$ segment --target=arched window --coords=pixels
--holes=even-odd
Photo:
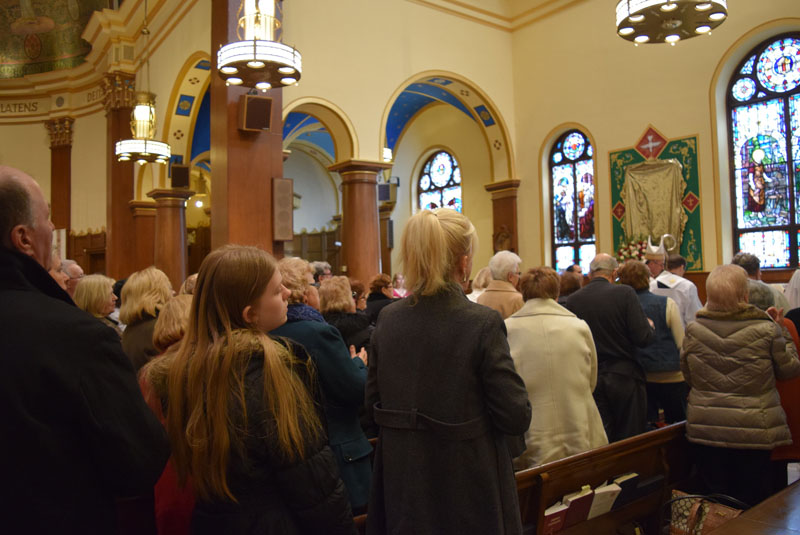
[[[434,209],[442,207],[452,208],[459,212],[462,211],[461,176],[459,165],[453,156],[445,151],[440,151],[433,154],[427,161],[424,166],[418,182],[418,201],[420,209]]]
[[[594,211],[594,181],[593,148],[586,136],[578,130],[570,130],[558,138],[551,151],[549,159],[551,203],[552,211],[552,240],[553,262],[556,270],[561,271],[575,263],[581,264],[584,272],[589,272],[589,264],[596,254]]]
[[[773,38],[756,47],[737,68],[728,88],[727,101],[733,207],[734,251],[745,251],[760,257],[762,268],[785,268],[798,266],[798,245],[800,241],[800,131],[800,33],[791,33]]]

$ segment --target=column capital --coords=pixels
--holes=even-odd
[[[395,202],[383,202],[379,204],[378,210],[380,218],[389,218],[396,204]]]
[[[133,108],[135,104],[135,75],[122,72],[117,72],[113,73],[106,73],[101,80],[101,84],[104,94],[104,105],[106,113],[123,108]]]
[[[141,216],[150,216],[155,217],[156,203],[152,201],[134,200],[127,202],[134,216],[134,217]]]
[[[177,205],[179,201],[182,207],[184,202],[196,193],[190,189],[182,188],[165,188],[163,189],[156,189],[152,190],[145,195],[155,200],[155,205]]]
[[[328,166],[328,171],[337,172],[342,175],[354,173],[375,174],[383,170],[392,168],[392,164],[384,162],[351,159],[335,163],[334,165]]]
[[[505,198],[516,198],[518,189],[520,184],[520,180],[513,180],[507,180],[485,184],[484,187],[487,192],[491,193],[493,200]]]
[[[51,149],[59,147],[71,147],[73,139],[73,130],[74,118],[65,116],[65,117],[56,118],[45,121],[45,126],[50,136],[50,147]]]

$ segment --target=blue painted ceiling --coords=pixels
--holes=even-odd
[[[283,139],[292,138],[304,141],[313,144],[326,153],[332,161],[336,160],[335,148],[332,137],[323,124],[314,117],[304,113],[296,112],[290,112],[284,121],[283,130]],[[299,135],[296,134],[301,131]]]

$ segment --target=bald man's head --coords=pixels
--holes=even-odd
[[[33,178],[18,169],[0,165],[0,245],[5,248],[18,251],[31,257],[46,269],[50,269],[53,227],[49,219],[49,207],[39,186]]]

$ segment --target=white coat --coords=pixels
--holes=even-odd
[[[522,469],[556,460],[608,444],[600,415],[592,395],[597,379],[597,356],[591,332],[587,324],[551,299],[534,298],[527,301],[522,308],[506,320],[510,350],[517,372],[524,381],[532,408],[531,425],[525,436],[527,449],[515,462],[515,469]]]

